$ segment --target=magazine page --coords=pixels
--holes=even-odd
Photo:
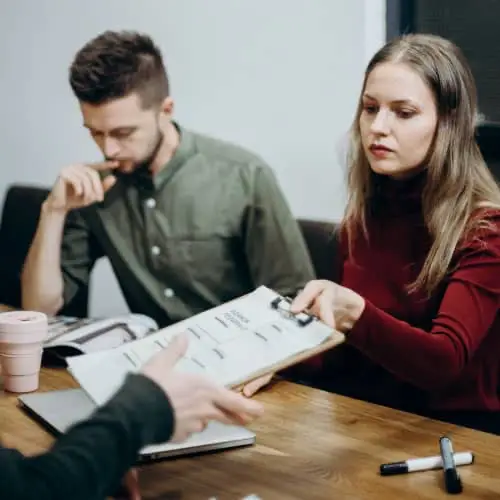
[[[50,317],[48,321],[48,337],[43,348],[53,350],[60,347],[70,348],[76,353],[90,353],[115,348],[127,343],[140,339],[157,330],[158,326],[155,321],[147,316],[138,314],[129,314],[107,318],[78,318],[63,316]],[[65,352],[69,353],[66,348]]]

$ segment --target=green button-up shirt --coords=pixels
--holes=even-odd
[[[120,177],[102,202],[70,213],[67,218],[62,243],[61,264],[64,282],[64,301],[70,302],[80,287],[88,286],[92,268],[99,257],[108,256],[130,311],[150,316],[163,326],[186,318],[249,292],[259,285],[265,285],[283,294],[292,294],[314,277],[313,267],[301,233],[271,169],[258,157],[240,147],[179,128],[181,141],[173,157],[163,169],[153,177],[146,171]]]

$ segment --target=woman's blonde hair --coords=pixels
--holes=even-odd
[[[374,189],[373,182],[374,177],[361,143],[359,121],[362,110],[362,97],[368,76],[377,65],[385,62],[404,63],[420,75],[433,94],[438,114],[438,122],[434,138],[426,160],[426,182],[423,192],[422,204],[424,221],[431,237],[431,247],[421,270],[415,282],[409,285],[409,291],[420,289],[431,294],[447,274],[454,254],[460,241],[470,230],[489,226],[485,213],[478,208],[500,208],[500,189],[485,163],[475,139],[477,110],[475,82],[469,66],[460,50],[450,41],[434,35],[410,34],[390,41],[373,56],[366,69],[362,90],[350,136],[348,183],[348,200],[343,224],[351,253],[354,238],[361,232],[368,238],[366,219]]]

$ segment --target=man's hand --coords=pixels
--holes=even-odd
[[[174,372],[175,365],[186,353],[188,342],[186,336],[182,335],[175,338],[168,347],[155,355],[145,364],[142,370],[142,374],[150,378],[162,388],[169,399],[174,411],[174,432],[171,438],[171,442],[182,442],[192,434],[204,430],[209,421],[214,420],[230,424],[246,424],[263,413],[263,408],[260,404],[217,384],[202,376],[180,372]],[[132,468],[124,477],[120,493],[115,498],[119,499],[124,498],[131,500],[141,500],[137,470]]]
[[[246,424],[263,413],[263,409],[260,404],[222,386],[216,384],[208,378],[198,375],[180,372],[174,372],[173,368],[177,362],[186,352],[188,343],[187,337],[183,335],[174,339],[167,348],[153,357],[143,368],[142,373],[152,379],[164,390],[172,405],[175,419],[174,430],[172,441],[177,442],[185,440],[193,433],[202,431],[211,420],[232,424]]]
[[[46,206],[49,210],[67,213],[73,209],[84,207],[96,202],[102,201],[106,192],[115,184],[116,180],[115,176],[109,175],[102,180],[98,172],[117,168],[120,162],[112,161],[106,161],[98,163],[86,165],[82,164],[73,165],[65,168],[61,171],[46,201]]]

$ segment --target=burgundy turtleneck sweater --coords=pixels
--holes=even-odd
[[[398,181],[377,177],[379,192],[376,209],[368,221],[369,242],[361,237],[355,242],[352,259],[347,258],[346,238],[341,238],[342,269],[341,284],[359,293],[366,301],[364,312],[347,336],[346,345],[333,350],[323,357],[323,374],[338,392],[384,404],[410,410],[500,410],[500,319],[498,314],[500,297],[500,211],[490,211],[489,217],[496,230],[470,236],[456,251],[452,264],[454,270],[429,299],[422,293],[407,294],[405,287],[417,277],[430,247],[430,238],[423,222],[421,196],[426,174],[421,174],[409,181]]]

